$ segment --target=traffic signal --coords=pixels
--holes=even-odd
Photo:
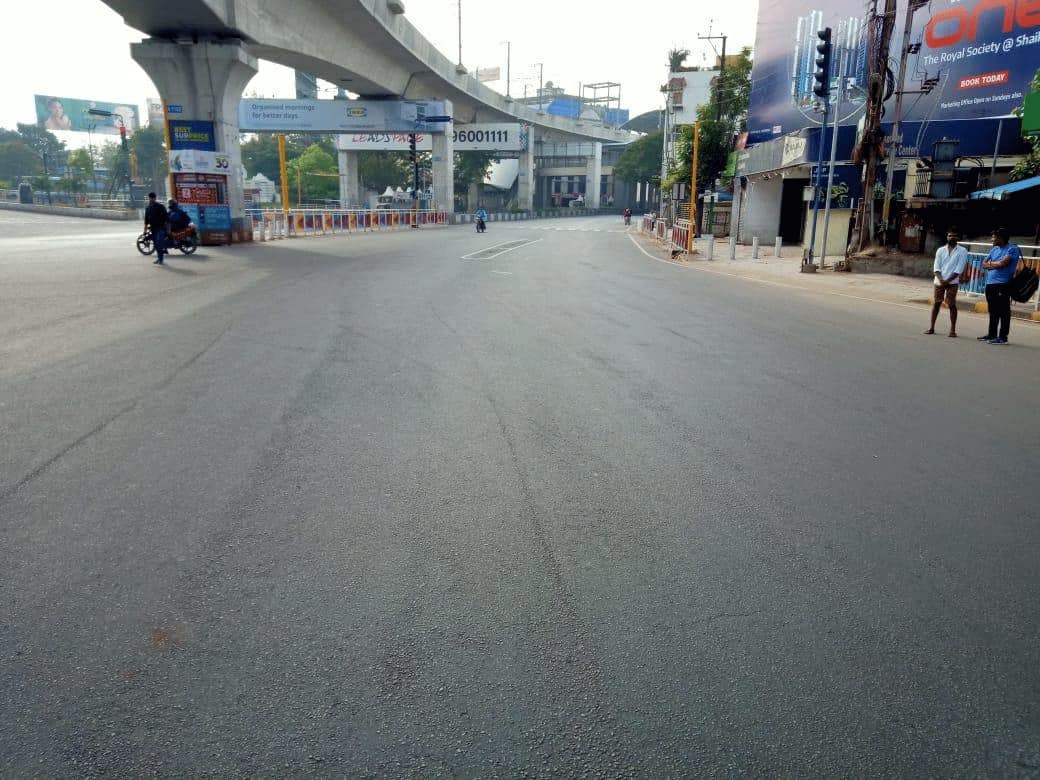
[[[831,61],[832,57],[831,28],[828,27],[817,32],[817,36],[820,41],[816,47],[818,55],[815,61],[816,69],[814,75],[814,85],[813,92],[816,96],[825,100],[829,97],[830,89]]]
[[[409,134],[409,145],[411,157],[413,160],[416,158],[417,148],[417,138],[415,133]]]
[[[121,144],[123,151],[127,150],[128,146],[127,141],[127,134],[125,126],[120,125],[118,129],[121,140]]]

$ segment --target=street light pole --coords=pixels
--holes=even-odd
[[[511,97],[510,94],[510,78],[511,48],[511,42],[506,40],[507,52],[507,89],[506,96],[507,98]]]

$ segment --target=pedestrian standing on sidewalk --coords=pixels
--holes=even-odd
[[[997,228],[993,233],[993,246],[982,266],[986,271],[985,293],[989,315],[989,329],[985,336],[978,337],[978,341],[983,341],[995,345],[1007,345],[1011,315],[1011,301],[1009,287],[1021,257],[1021,251],[1017,245],[1009,242],[1010,232],[1005,228]]]
[[[937,250],[933,267],[934,277],[934,294],[930,325],[924,333],[930,335],[935,333],[935,325],[944,300],[949,308],[951,325],[948,337],[956,337],[957,309],[956,301],[961,276],[964,272],[968,261],[967,249],[959,244],[960,233],[954,227],[947,231],[947,243]]]
[[[166,209],[157,199],[156,193],[150,192],[148,196],[148,205],[145,210],[144,217],[146,231],[150,230],[157,257],[153,264],[164,264],[164,258],[166,251],[166,228],[168,217]]]

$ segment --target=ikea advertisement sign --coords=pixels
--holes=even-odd
[[[1006,118],[1020,105],[1040,64],[1040,0],[934,0],[914,12],[904,85],[903,120],[921,123]],[[825,6],[817,0],[761,0],[759,13],[749,117],[749,142],[762,142],[820,122],[812,92],[818,30],[831,27],[833,45],[832,96],[837,92],[839,67],[843,69],[844,96],[837,110],[841,124],[855,124],[862,116],[867,97],[869,49],[880,37],[880,18],[872,29],[861,0],[835,0]],[[899,57],[908,0],[897,0],[897,22],[889,45],[893,81]],[[894,110],[894,94],[886,102],[885,122],[891,120]],[[928,93],[920,92],[926,82],[932,86]]]

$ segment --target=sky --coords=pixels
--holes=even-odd
[[[581,83],[620,82],[621,105],[635,115],[664,105],[659,88],[666,80],[668,50],[675,48],[691,49],[686,65],[711,64],[715,56],[708,41],[697,40],[699,35],[728,35],[727,54],[754,43],[757,0],[732,0],[718,4],[649,0],[623,6],[582,0],[534,0],[508,4],[500,0],[462,0],[462,63],[469,69],[500,66],[503,79],[486,85],[505,94],[508,40],[511,95],[523,96],[525,83],[531,93],[538,87],[538,63],[542,63],[543,79],[576,94]],[[145,73],[130,57],[129,45],[145,36],[123,24],[121,17],[98,0],[21,0],[5,4],[5,28],[22,32],[5,37],[5,77],[0,83],[0,127],[13,128],[17,122],[35,121],[34,93],[135,105],[146,117],[145,101],[159,93]],[[404,0],[408,20],[450,60],[458,60],[459,0]],[[292,71],[261,60],[260,71],[245,91],[269,97],[294,97]],[[87,145],[81,133],[58,133],[73,148]],[[288,14],[293,0],[284,0]]]

